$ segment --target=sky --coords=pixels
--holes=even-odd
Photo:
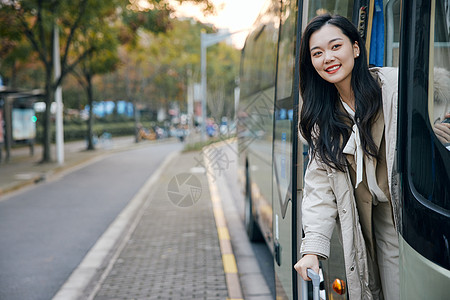
[[[212,1],[216,7],[217,13],[214,15],[210,15],[204,16],[199,7],[189,3],[185,2],[180,6],[175,4],[176,10],[175,16],[179,17],[193,17],[203,23],[210,23],[219,29],[227,29],[231,32],[234,32],[245,29],[249,29],[253,24],[257,17],[266,0],[212,0]],[[247,31],[245,31],[232,35],[232,43],[236,48],[241,49],[244,45],[245,39],[248,33]]]

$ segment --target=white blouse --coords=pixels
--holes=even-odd
[[[356,181],[355,190],[363,180],[363,170],[365,165],[365,168],[368,188],[372,196],[375,205],[377,201],[382,202],[388,202],[388,200],[383,192],[380,188],[377,182],[376,175],[376,171],[375,162],[373,158],[367,155],[364,155],[363,149],[361,143],[359,130],[356,124],[355,119],[355,113],[350,106],[341,99],[341,101],[345,109],[354,122],[354,124],[352,128],[352,132],[346,145],[343,150],[343,153],[355,156],[356,168]]]

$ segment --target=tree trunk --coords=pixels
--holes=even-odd
[[[87,90],[88,103],[90,108],[89,112],[88,125],[88,133],[87,131],[88,139],[88,143],[87,150],[95,150],[94,142],[93,140],[94,136],[93,131],[94,116],[93,111],[93,99],[92,76],[88,74],[84,74],[87,82],[87,87],[86,92]]]

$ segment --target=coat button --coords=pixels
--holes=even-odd
[[[347,211],[348,210],[344,209],[341,211],[345,214]]]
[[[354,266],[353,266],[349,269],[352,271],[354,271]]]

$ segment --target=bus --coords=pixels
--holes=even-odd
[[[273,254],[275,278],[276,299],[305,299],[308,294],[293,266],[298,261],[302,232],[301,204],[304,172],[308,161],[308,147],[298,134],[299,111],[301,104],[299,93],[299,48],[302,31],[310,20],[317,15],[327,13],[343,15],[356,25],[365,43],[371,65],[398,68],[398,139],[393,173],[401,207],[399,228],[400,254],[400,287],[401,299],[447,299],[450,278],[450,146],[438,139],[433,130],[435,122],[448,122],[445,115],[450,109],[450,0],[268,0],[250,31],[241,54],[240,93],[237,130],[239,155],[238,177],[245,197],[245,226],[250,241],[264,240]],[[320,294],[322,299],[348,299],[342,248],[338,231],[334,230],[330,258],[321,262],[320,276],[322,280]]]

